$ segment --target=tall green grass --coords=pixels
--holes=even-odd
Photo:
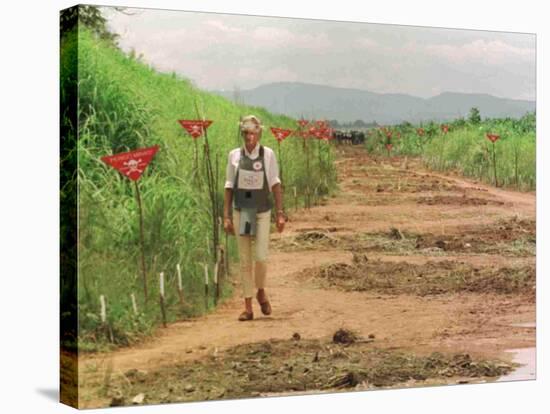
[[[525,191],[533,191],[536,186],[536,148],[535,113],[530,113],[519,119],[486,119],[477,125],[460,119],[447,124],[450,128],[448,133],[443,133],[438,123],[432,122],[421,125],[414,125],[407,123],[387,128],[392,131],[393,154],[420,156],[430,168],[442,171],[452,171],[494,185],[493,156],[493,145],[486,137],[487,132],[497,134],[501,137],[495,144],[498,185]],[[386,151],[383,145],[386,138],[381,130],[371,130],[365,145],[368,151],[384,154]],[[417,132],[418,128],[424,128],[424,135],[420,136]]]
[[[211,226],[208,195],[193,182],[193,141],[177,123],[177,119],[195,119],[203,116],[214,121],[207,131],[213,160],[219,159],[217,174],[217,201],[222,204],[227,155],[230,150],[243,145],[237,129],[240,116],[253,113],[261,118],[265,126],[261,143],[276,150],[277,145],[269,130],[269,126],[296,129],[295,119],[271,114],[262,108],[239,106],[223,98],[201,91],[190,82],[173,74],[164,74],[124,53],[109,43],[98,38],[81,26],[79,30],[66,34],[62,42],[62,86],[73,71],[69,70],[78,55],[78,137],[77,146],[78,168],[74,180],[78,179],[78,275],[79,349],[95,350],[111,343],[123,345],[135,342],[152,331],[160,322],[158,273],[165,272],[166,301],[168,321],[205,313],[214,306],[212,296],[205,307],[203,262],[213,271],[207,244]],[[101,161],[99,157],[159,143],[160,149],[139,182],[143,202],[146,261],[150,300],[144,303],[139,264],[139,221],[133,183]],[[280,162],[284,162],[285,189],[295,187],[301,195],[308,184],[325,195],[336,187],[336,174],[331,159],[330,147],[324,146],[325,158],[312,157],[311,163],[314,174],[306,175],[301,139],[292,136],[283,142]],[[178,301],[176,271],[177,263],[182,267],[183,289],[187,306],[181,307]],[[100,295],[106,296],[108,329],[100,319]],[[232,294],[231,283],[225,283],[221,294],[222,300]],[[139,316],[134,315],[131,303],[132,292],[138,300]],[[287,190],[284,207],[293,206],[294,199]],[[236,259],[234,240],[230,238],[230,258]],[[198,140],[201,157],[203,137]]]

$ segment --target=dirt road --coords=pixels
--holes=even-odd
[[[182,391],[168,386],[166,381],[151,382],[151,376],[171,378],[177,369],[196,371],[200,361],[225,359],[238,346],[269,343],[270,354],[277,354],[277,340],[290,341],[299,337],[303,346],[319,346],[306,341],[329,341],[339,328],[346,328],[369,340],[363,345],[382,350],[397,350],[419,356],[432,353],[465,354],[470,358],[511,360],[504,350],[535,346],[535,328],[515,325],[535,321],[534,281],[535,251],[535,194],[502,190],[461,178],[425,171],[418,160],[369,156],[362,148],[344,146],[338,148],[337,165],[341,192],[311,210],[290,211],[287,226],[281,235],[272,230],[267,291],[274,313],[268,317],[263,316],[255,302],[255,320],[244,323],[236,320],[244,305],[238,296],[223,304],[213,313],[203,317],[171,324],[144,344],[106,354],[79,356],[82,407],[116,405],[116,398],[104,389],[106,381],[118,385],[127,398],[119,401],[129,404],[128,396],[139,393],[139,382],[145,385],[146,402],[181,401],[238,396],[272,395],[268,392],[231,393],[227,385],[212,388],[209,394],[193,394],[196,386],[187,384]],[[305,386],[301,388],[277,388],[272,391],[288,392],[312,389]],[[228,371],[238,372],[238,363],[233,362]],[[149,396],[155,388],[162,398]],[[455,377],[436,383],[455,382]],[[348,382],[355,386],[353,375]]]

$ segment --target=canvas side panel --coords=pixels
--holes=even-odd
[[[77,273],[77,173],[77,103],[78,91],[77,87],[78,75],[78,6],[60,10],[60,313],[60,402],[78,409],[78,352]]]

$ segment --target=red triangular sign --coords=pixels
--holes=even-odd
[[[201,136],[206,129],[212,124],[212,120],[178,120],[181,126],[186,129],[189,134],[195,139]]]
[[[495,142],[500,138],[500,136],[496,134],[492,134],[488,133],[486,135],[489,140],[494,143]]]
[[[116,169],[131,180],[136,181],[139,179],[158,150],[160,146],[156,145],[152,147],[143,148],[128,152],[116,154],[114,155],[101,157],[102,161]]]
[[[292,132],[293,131],[279,128],[271,127],[271,131],[275,138],[280,142],[282,141],[289,136]]]

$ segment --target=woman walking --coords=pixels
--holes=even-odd
[[[271,306],[265,291],[271,210],[273,206],[271,192],[275,198],[276,216],[276,225],[279,232],[283,231],[285,223],[283,208],[281,185],[277,161],[273,150],[260,144],[263,127],[259,119],[252,114],[243,118],[240,123],[240,131],[244,141],[244,146],[230,151],[228,158],[224,198],[224,229],[226,233],[236,235],[238,243],[239,265],[245,305],[245,310],[238,316],[240,321],[253,320],[252,298],[254,291],[254,285],[257,290],[256,298],[264,315],[271,315]]]

